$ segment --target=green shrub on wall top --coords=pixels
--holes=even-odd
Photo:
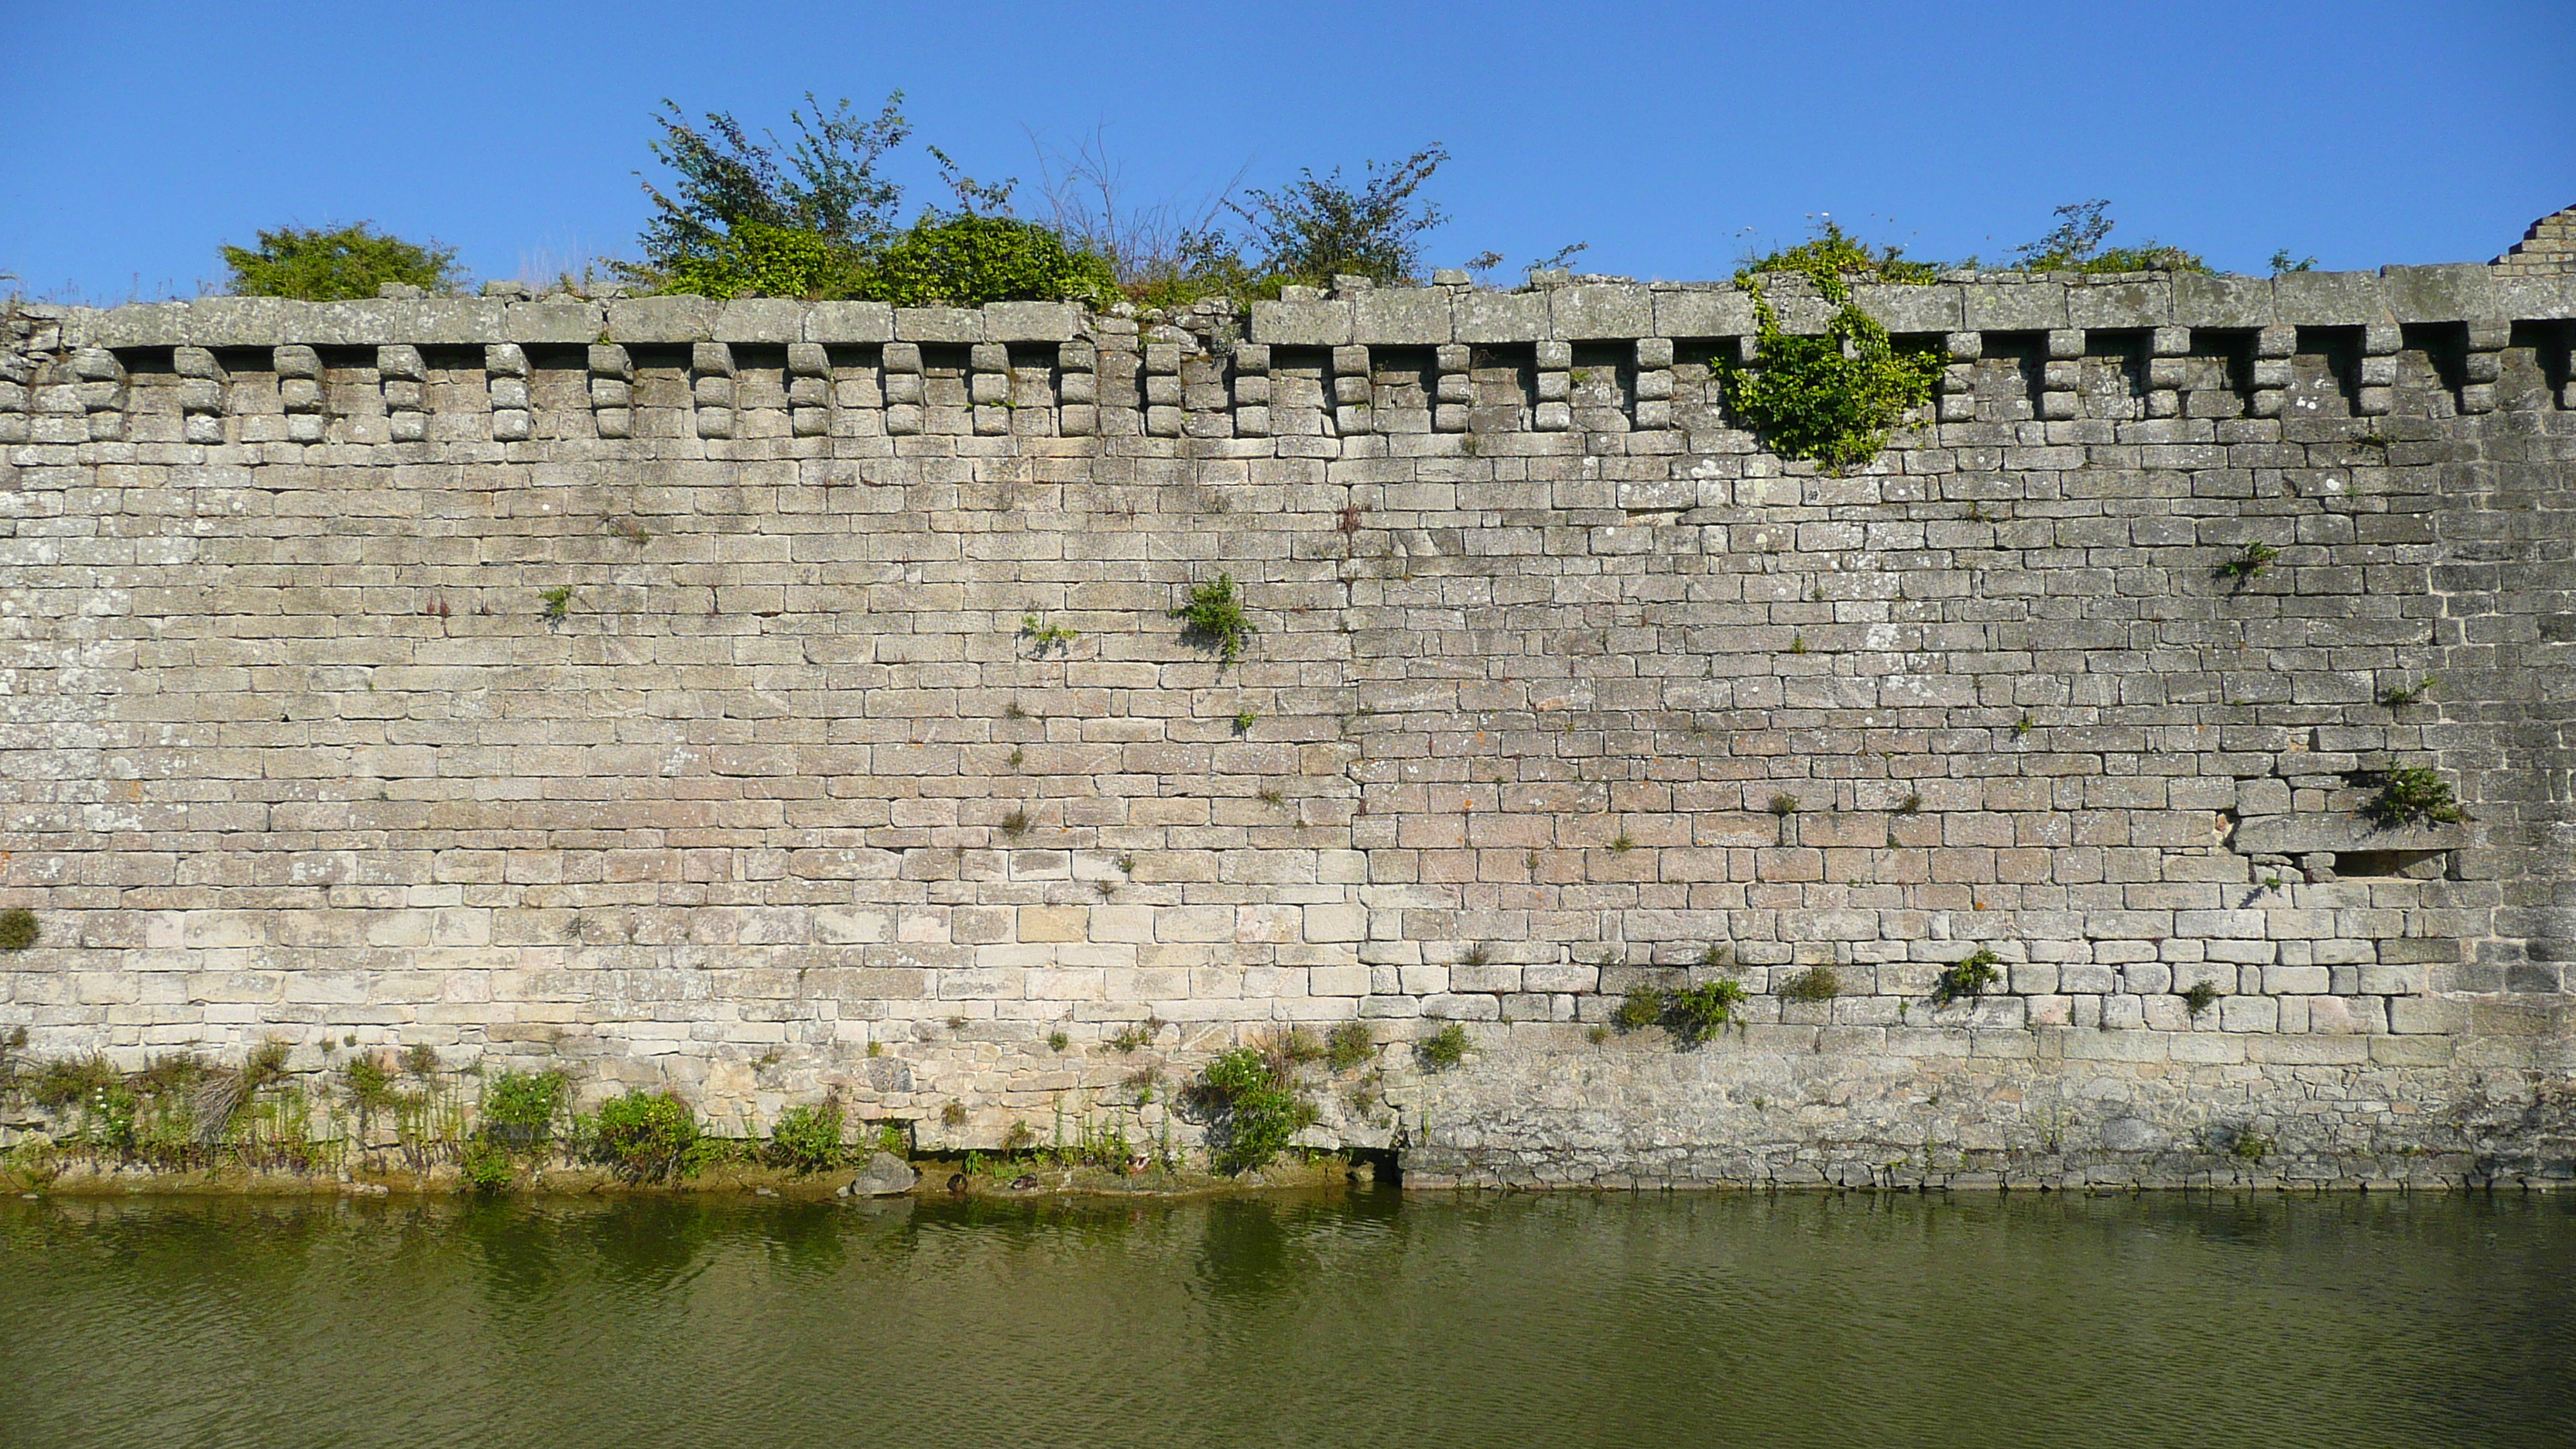
[[[459,279],[454,249],[418,244],[375,231],[364,221],[336,229],[287,227],[257,233],[257,248],[219,247],[219,255],[231,273],[228,291],[237,296],[265,296],[317,301],[374,298],[384,283],[401,283],[433,292],[449,291]]]
[[[673,106],[657,119],[665,134],[653,151],[675,175],[671,193],[646,185],[657,211],[641,239],[647,260],[622,268],[628,278],[662,291],[725,298],[745,295],[882,301],[900,305],[976,306],[1005,300],[1082,300],[1105,306],[1119,297],[1118,280],[1108,260],[1068,242],[1060,229],[1006,215],[1012,184],[982,184],[958,172],[945,153],[929,148],[957,198],[957,209],[928,208],[906,229],[894,224],[903,191],[873,168],[911,133],[896,92],[873,121],[852,114],[847,100],[828,112],[808,97],[811,113],[789,111],[795,144],[754,138],[728,113],[711,113],[694,126]]]
[[[802,298],[846,295],[856,262],[849,249],[836,247],[816,232],[741,221],[694,253],[676,258],[663,276],[660,288],[666,292],[702,295],[722,300],[741,295]]]
[[[1069,250],[1061,236],[1045,226],[1011,217],[968,214],[925,216],[856,269],[849,296],[907,306],[943,304],[970,307],[1005,300],[1083,300],[1105,307],[1120,297],[1117,280],[1107,261],[1090,252]]]

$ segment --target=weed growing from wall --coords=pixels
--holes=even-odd
[[[836,1097],[829,1097],[820,1105],[799,1104],[784,1111],[773,1125],[769,1140],[762,1149],[763,1159],[774,1166],[804,1174],[825,1170],[839,1163],[843,1157],[844,1111]]]
[[[1183,604],[1169,611],[1169,616],[1184,621],[1184,637],[1201,645],[1218,649],[1225,664],[1235,663],[1258,631],[1244,611],[1240,592],[1229,574],[1220,574],[1218,579],[1193,586]]]
[[[11,908],[0,912],[0,951],[14,953],[28,950],[37,944],[41,936],[41,925],[34,913],[26,908]]]
[[[1782,984],[1775,993],[1783,1001],[1811,1003],[1830,1000],[1841,994],[1842,982],[1832,966],[1818,965],[1799,973]]]
[[[1371,1060],[1376,1050],[1373,1034],[1369,1026],[1361,1022],[1346,1022],[1334,1027],[1327,1037],[1325,1063],[1335,1073],[1351,1071]]]
[[[1463,1024],[1452,1022],[1418,1044],[1417,1051],[1426,1068],[1435,1071],[1444,1071],[1460,1066],[1472,1045]]]
[[[1935,1005],[1948,1005],[1960,1000],[1978,997],[2001,981],[2001,958],[1991,949],[1981,947],[1970,955],[1945,967],[1939,975],[1932,997]]]
[[[2420,702],[2432,692],[2438,682],[2436,677],[2428,676],[2414,686],[2390,686],[2379,692],[2378,703],[2393,710]]]
[[[1019,634],[1030,641],[1033,652],[1041,655],[1052,649],[1063,649],[1080,636],[1078,631],[1046,621],[1040,613],[1031,612],[1023,614]]]
[[[372,1055],[361,1055],[350,1059],[341,1069],[342,1090],[350,1105],[357,1113],[362,1131],[370,1130],[378,1113],[392,1114],[398,1109],[401,1094],[395,1086],[393,1073]]]
[[[699,1142],[700,1129],[689,1106],[668,1091],[637,1091],[604,1102],[589,1125],[588,1142],[592,1157],[631,1183],[674,1181],[683,1175]]]
[[[1735,1020],[1746,994],[1741,984],[1731,979],[1719,979],[1675,991],[1670,996],[1666,1013],[1666,1024],[1678,1040],[1687,1045],[1696,1045],[1716,1035],[1722,1027]]]
[[[1317,1121],[1317,1108],[1282,1070],[1259,1051],[1245,1046],[1225,1052],[1210,1062],[1190,1091],[1194,1105],[1210,1115],[1213,1164],[1219,1171],[1236,1174],[1259,1170],[1277,1158],[1298,1132]]]
[[[2216,565],[2213,571],[2216,577],[2233,579],[2241,585],[2262,576],[2281,556],[2282,550],[2271,545],[2259,542],[2249,542],[2234,556]]]
[[[1663,1018],[1666,1008],[1666,995],[1661,989],[1650,986],[1639,986],[1628,991],[1613,1014],[1613,1022],[1622,1033],[1641,1031],[1656,1024]]]
[[[466,1189],[479,1195],[495,1195],[506,1190],[515,1178],[515,1167],[511,1155],[504,1147],[488,1138],[477,1138],[461,1147],[458,1158],[459,1177]]]
[[[536,1149],[551,1140],[555,1127],[567,1104],[570,1083],[561,1071],[531,1072],[513,1070],[500,1073],[486,1084],[480,1101],[484,1136],[505,1147],[521,1151]]]
[[[2449,787],[2432,768],[2419,766],[2393,769],[2381,774],[2378,792],[2361,811],[2368,818],[2387,827],[2426,822],[2457,823],[2467,818]]]
[[[1721,366],[1728,403],[1777,455],[1843,468],[1867,463],[1883,448],[1885,436],[1906,410],[1927,403],[1944,366],[1937,355],[1896,350],[1884,327],[1852,304],[1846,275],[1854,272],[1874,281],[1920,284],[1934,280],[1930,264],[1903,261],[1895,248],[1878,251],[1849,237],[1829,221],[1813,240],[1751,262],[1735,276],[1736,285],[1752,297],[1757,314],[1756,365],[1749,370],[1730,364]],[[1827,302],[1838,305],[1821,336],[1784,333],[1758,277],[1767,271],[1793,271],[1809,277]]]

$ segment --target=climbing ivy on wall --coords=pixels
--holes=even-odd
[[[1847,236],[1829,221],[1814,240],[1749,263],[1734,280],[1755,302],[1757,330],[1755,366],[1722,366],[1727,401],[1775,453],[1841,468],[1868,462],[1883,448],[1886,434],[1906,410],[1928,401],[1943,366],[1938,356],[1896,350],[1884,327],[1852,304],[1847,276],[1856,273],[1873,280],[1911,284],[1929,283],[1937,271],[1931,264],[1904,260],[1896,247],[1876,250]],[[1795,335],[1783,331],[1761,285],[1761,272],[1793,271],[1810,277],[1827,303],[1839,305],[1821,335]]]

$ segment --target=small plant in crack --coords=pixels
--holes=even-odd
[[[2195,1019],[2203,1014],[2225,995],[2214,982],[2205,979],[2195,983],[2179,994],[2189,1016]]]
[[[2026,737],[2034,730],[2035,724],[2031,715],[2025,712],[2016,721],[2012,727],[2012,733],[2017,738]]]
[[[1107,1038],[1108,1045],[1122,1054],[1128,1054],[1150,1044],[1164,1024],[1160,1019],[1149,1016],[1146,1020],[1124,1026]]]
[[[1026,809],[1014,809],[1000,821],[1000,827],[1006,836],[1016,839],[1026,834],[1031,827],[1031,819]]]
[[[1025,748],[1015,747],[1007,758],[1010,766],[1015,769],[1021,767],[1025,761]]]
[[[1352,1071],[1375,1057],[1376,1045],[1371,1028],[1363,1022],[1345,1022],[1333,1028],[1326,1038],[1325,1064],[1332,1071],[1338,1073]]]
[[[1004,718],[1014,721],[1019,721],[1027,718],[1027,712],[1023,706],[1015,700],[1007,704],[1003,712]]]
[[[1785,793],[1777,793],[1770,797],[1767,806],[1769,812],[1784,819],[1797,813],[1800,808],[1800,801],[1798,797]]]
[[[2262,542],[2252,542],[2245,545],[2237,555],[2218,564],[2213,571],[2216,576],[2235,579],[2239,584],[2249,582],[2265,573],[2283,554],[2277,547]]]
[[[1471,1045],[1463,1024],[1452,1022],[1416,1045],[1418,1053],[1426,1068],[1435,1071],[1444,1071],[1460,1066]]]
[[[1963,999],[1977,998],[2001,981],[2001,958],[1991,949],[1982,947],[1970,955],[1945,967],[1939,975],[1932,996],[1935,1005],[1948,1005]]]
[[[1635,849],[1636,843],[1629,831],[1623,828],[1609,844],[1608,849],[1614,854],[1625,854]]]
[[[1264,804],[1275,807],[1284,804],[1284,792],[1277,786],[1266,786],[1257,791],[1257,796]]]
[[[1491,948],[1485,943],[1480,942],[1471,945],[1461,954],[1460,963],[1473,968],[1482,968],[1490,964],[1492,957]]]
[[[562,623],[568,616],[574,589],[568,586],[560,586],[541,592],[539,596],[543,604],[542,616],[550,625]]]
[[[1613,1014],[1612,1023],[1623,1033],[1644,1030],[1662,1020],[1666,1007],[1666,993],[1657,987],[1642,985],[1627,991]]]
[[[2429,676],[2414,686],[2389,686],[2379,693],[2378,702],[2385,707],[2396,709],[2417,703],[2429,695],[2437,683],[2436,677]]]
[[[1909,816],[1921,813],[1923,806],[1923,798],[1919,791],[1907,794],[1895,807],[1895,813],[1901,816]]]
[[[1782,1001],[1809,1003],[1831,1000],[1841,994],[1842,984],[1838,975],[1830,965],[1817,965],[1795,975],[1779,986],[1776,993]]]
[[[653,535],[638,522],[630,518],[611,519],[607,523],[608,529],[620,539],[639,548],[649,544]]]
[[[1258,711],[1246,707],[1235,714],[1232,721],[1234,733],[1238,735],[1247,735],[1260,717]]]
[[[1030,640],[1033,653],[1043,654],[1052,649],[1062,650],[1080,636],[1078,631],[1045,621],[1040,613],[1031,612],[1023,614],[1019,634]]]

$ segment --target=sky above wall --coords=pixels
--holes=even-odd
[[[660,101],[776,127],[807,90],[870,110],[900,87],[917,137],[893,168],[916,203],[945,199],[919,143],[939,144],[976,177],[1017,176],[1030,200],[1042,146],[1068,151],[1095,135],[1120,165],[1130,202],[1188,199],[1445,144],[1453,155],[1427,191],[1453,219],[1432,237],[1426,261],[1446,267],[1489,248],[1520,264],[1580,240],[1576,269],[1656,279],[1723,278],[1752,245],[1799,240],[1818,214],[1927,258],[2001,257],[2049,228],[2056,205],[2103,196],[2126,244],[2153,238],[2202,252],[2220,269],[2262,273],[2278,249],[2334,269],[2492,258],[2539,215],[2576,203],[2576,1],[1835,4],[1282,6],[1094,3],[1080,6],[710,3],[350,5],[0,2],[0,53],[12,57],[14,140],[0,182],[0,290],[93,303],[192,295],[223,276],[214,248],[270,226],[358,221],[455,246],[473,276],[542,279],[585,256],[633,255]]]

